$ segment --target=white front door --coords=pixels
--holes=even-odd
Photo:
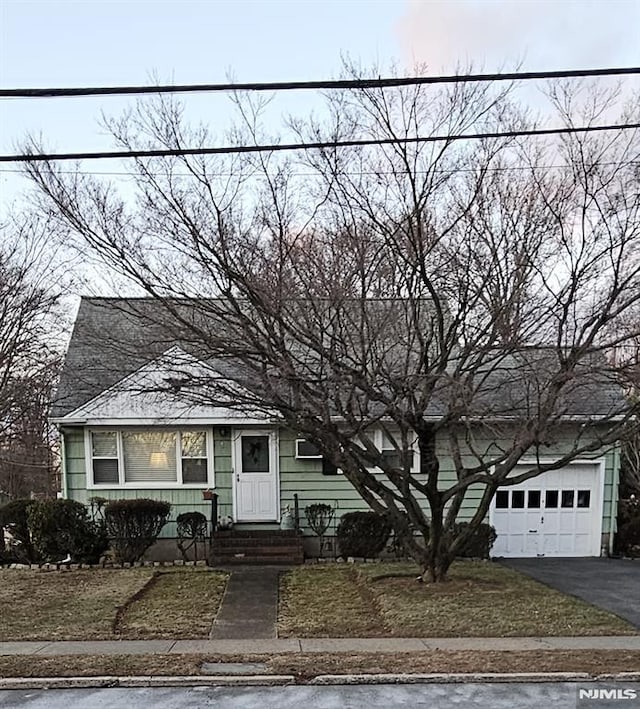
[[[599,462],[576,462],[560,470],[552,471],[530,479],[519,485],[499,489],[492,503],[490,520],[498,535],[491,552],[493,557],[575,557],[600,555],[602,521],[603,469]],[[514,475],[523,470],[523,466],[514,470]]]
[[[273,522],[279,520],[278,489],[277,441],[275,433],[271,432],[243,430],[234,432],[234,457],[233,461],[234,477],[234,514],[236,522]]]

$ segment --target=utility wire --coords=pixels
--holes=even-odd
[[[451,75],[423,77],[390,77],[386,78],[302,81],[230,83],[175,85],[57,88],[32,88],[0,89],[0,98],[53,98],[95,96],[206,92],[271,91],[334,89],[354,89],[381,88],[416,85],[500,81],[519,81],[545,79],[614,76],[640,74],[640,67],[618,67],[611,68],[525,72]]]
[[[628,123],[592,126],[570,127],[496,132],[487,132],[467,134],[454,134],[438,136],[376,139],[360,139],[337,141],[323,141],[303,143],[293,143],[262,145],[247,145],[203,148],[169,148],[138,150],[65,153],[40,153],[9,155],[0,155],[0,163],[13,162],[39,162],[96,159],[106,159],[206,155],[273,152],[380,145],[410,144],[512,137],[553,135],[635,129],[640,128],[640,123]]]
[[[58,170],[57,174],[68,175],[84,175],[114,177],[136,177],[137,173],[127,170],[89,170],[80,169],[76,170]],[[528,171],[533,168],[544,171],[562,169],[567,166],[560,164],[543,164],[539,165],[506,165],[483,168],[488,172]],[[415,170],[413,174],[422,175],[433,173],[452,174],[456,173],[475,172],[475,168],[435,168],[431,170]],[[353,170],[340,173],[348,176],[377,175],[396,175],[399,171],[389,170]],[[18,168],[0,168],[0,174],[24,174],[24,169]],[[316,173],[309,171],[287,173],[294,177],[312,177]],[[233,172],[216,172],[212,173],[212,177],[226,178],[235,176]],[[176,177],[189,177],[192,173],[175,171],[171,173]],[[597,164],[604,166],[618,165],[619,161],[602,161]],[[640,165],[640,160],[629,160],[624,163],[630,165]],[[150,176],[159,176],[164,174],[160,172],[146,171]]]

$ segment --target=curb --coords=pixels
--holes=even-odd
[[[525,683],[578,682],[596,682],[600,681],[621,682],[640,682],[640,672],[634,672],[600,675],[578,672],[549,672],[547,673],[456,673],[452,674],[438,673],[415,673],[411,674],[379,673],[360,675],[355,674],[349,675],[330,674],[318,676],[308,681],[309,685],[340,685],[363,684],[406,684],[429,683],[451,684],[464,683]]]
[[[282,686],[296,683],[293,675],[222,675],[220,676],[133,676],[61,677],[39,678],[0,678],[0,690],[45,689],[122,688],[163,687],[234,686]]]
[[[294,675],[231,675],[209,676],[121,676],[26,678],[0,678],[0,690],[76,689],[169,687],[244,686],[283,686],[296,684],[322,686],[400,684],[513,683],[598,682],[640,682],[640,672],[628,672],[613,674],[593,675],[586,673],[559,672],[555,673],[459,673],[455,674],[433,673],[420,673],[332,674],[320,675],[306,682],[296,682]]]

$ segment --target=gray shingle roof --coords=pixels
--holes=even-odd
[[[71,338],[52,414],[55,419],[71,412],[177,344],[188,352],[198,354],[198,342],[188,329],[166,325],[166,312],[161,304],[152,299],[86,298],[81,301]],[[462,396],[471,415],[513,418],[534,415],[540,399],[540,384],[548,385],[548,377],[544,375],[556,364],[554,350],[524,348],[517,352],[502,358],[499,365],[475,379],[481,383],[473,395],[450,386],[446,382],[440,394],[432,401],[429,412],[433,416],[441,415],[454,397]],[[590,418],[612,415],[622,407],[624,401],[620,387],[603,368],[603,359],[599,357],[582,366],[581,373],[566,385],[560,409],[564,415],[580,418]],[[228,360],[221,365],[230,374],[234,373],[234,362]],[[178,305],[187,316],[190,310],[188,300]]]

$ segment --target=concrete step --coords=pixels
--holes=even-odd
[[[304,563],[304,558],[302,554],[259,555],[247,553],[248,554],[220,555],[214,553],[211,558],[211,564],[269,564],[297,565]]]

